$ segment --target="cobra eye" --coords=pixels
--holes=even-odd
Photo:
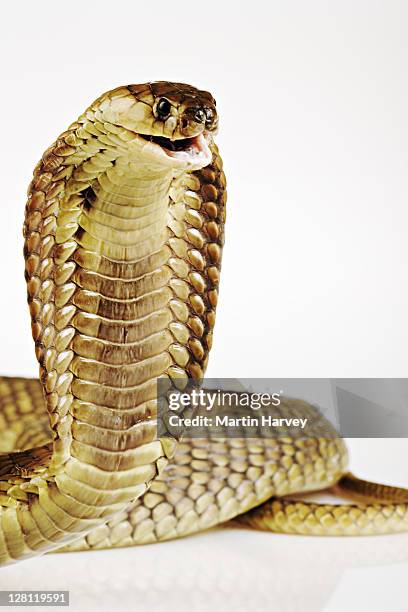
[[[206,119],[206,115],[203,109],[200,108],[196,110],[194,114],[194,118],[197,123],[204,123]]]
[[[166,120],[169,116],[171,112],[171,103],[165,98],[161,98],[158,102],[156,106],[156,115],[159,119],[164,120]]]

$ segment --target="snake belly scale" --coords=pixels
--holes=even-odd
[[[400,531],[408,528],[408,495],[406,490],[366,483],[347,474],[347,452],[343,441],[335,436],[329,423],[313,425],[316,409],[300,400],[285,399],[276,412],[309,416],[311,425],[305,438],[191,440],[157,439],[156,381],[159,376],[174,381],[203,378],[211,346],[217,303],[225,220],[226,182],[214,136],[219,125],[215,101],[209,93],[181,83],[154,82],[120,87],[100,96],[46,151],[37,166],[29,189],[24,225],[26,282],[36,356],[40,367],[40,380],[0,377],[0,563],[5,564],[54,550],[74,550],[148,543],[187,535],[236,518],[236,523],[278,531],[327,534],[350,534]],[[308,504],[284,496],[332,487],[359,499],[348,505]]]

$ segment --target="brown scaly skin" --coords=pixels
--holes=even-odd
[[[173,439],[156,439],[156,378],[161,375],[179,381],[188,377],[200,379],[205,372],[215,319],[224,228],[226,193],[222,162],[212,138],[218,122],[213,96],[188,85],[160,82],[118,88],[99,97],[43,155],[30,186],[24,227],[26,274],[33,335],[40,368],[40,381],[0,378],[0,451],[6,453],[0,457],[0,563],[7,563],[58,548],[96,548],[149,542],[181,536],[228,520],[273,497],[334,485],[346,471],[347,452],[328,424],[309,430],[307,440],[197,440],[180,444],[172,463],[165,469],[176,448]],[[287,400],[280,409],[314,416],[314,409],[303,402]],[[401,526],[388,521],[395,531]],[[48,412],[48,424],[41,416]]]
[[[156,376],[203,376],[213,326],[223,231],[225,179],[211,133],[216,126],[215,104],[210,94],[185,85],[158,83],[119,88],[100,97],[46,152],[35,170],[29,192],[24,229],[27,286],[33,333],[53,439],[52,444],[0,458],[5,507],[1,510],[0,561],[7,562],[57,547],[104,522],[142,494],[164,465],[175,444],[156,440],[155,413]],[[191,138],[205,131],[213,159],[200,156],[185,160],[164,154],[161,149],[138,136],[143,133],[175,139]],[[155,114],[155,105],[165,94],[171,108],[165,121]]]

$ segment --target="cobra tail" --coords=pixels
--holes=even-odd
[[[401,488],[375,483],[359,479],[349,472],[330,490],[335,494],[355,499],[359,502],[352,504],[323,504],[285,499],[273,499],[238,517],[235,522],[258,529],[292,534],[332,536],[351,536],[399,533],[408,531],[408,490]]]

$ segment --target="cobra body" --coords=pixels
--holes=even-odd
[[[312,533],[346,533],[363,532],[398,531],[408,527],[407,499],[403,490],[389,489],[387,499],[367,505],[320,508],[286,500],[263,504],[269,499],[334,486],[347,471],[347,451],[328,423],[313,425],[315,410],[301,401],[285,400],[278,411],[309,415],[311,424],[306,439],[239,439],[175,441],[169,438],[157,439],[156,379],[163,376],[175,381],[204,377],[215,319],[224,228],[226,193],[222,162],[213,138],[218,123],[215,102],[210,94],[182,84],[157,82],[116,88],[97,99],[42,156],[29,190],[24,229],[26,276],[36,355],[40,365],[40,380],[0,378],[0,564],[58,549],[96,548],[144,543],[186,535],[240,516],[240,521],[260,527]],[[370,492],[375,499],[385,491],[376,488]],[[368,487],[360,482],[363,495]]]

